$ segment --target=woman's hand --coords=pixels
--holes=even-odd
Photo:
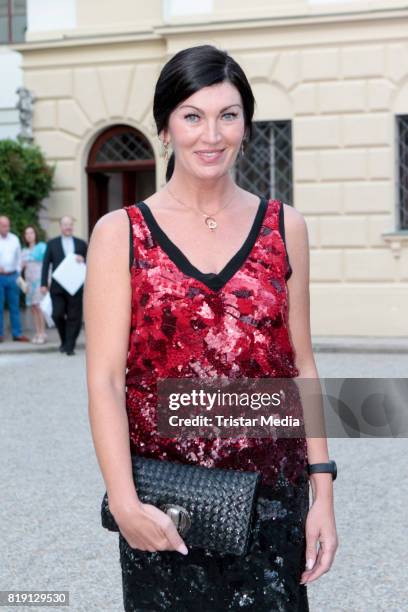
[[[305,529],[306,535],[306,569],[302,574],[300,584],[307,584],[315,580],[325,573],[328,572],[333,562],[338,543],[333,506],[332,500],[327,500],[323,498],[317,498],[310,508],[307,516]],[[319,542],[319,550],[317,551],[317,542]]]
[[[131,510],[122,511],[124,510],[111,511],[120,530],[131,548],[135,548],[149,552],[169,550],[174,550],[184,554],[188,554],[188,550],[176,527],[170,517],[160,509],[150,504],[138,502]]]

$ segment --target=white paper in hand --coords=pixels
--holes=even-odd
[[[76,293],[80,287],[84,284],[86,272],[86,264],[83,262],[78,262],[76,259],[76,254],[70,252],[63,260],[57,268],[53,271],[52,276],[62,287],[72,295]]]

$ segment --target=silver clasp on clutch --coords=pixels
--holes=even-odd
[[[178,505],[172,504],[166,504],[160,507],[169,516],[176,527],[180,535],[184,535],[188,531],[191,526],[191,519],[189,514],[187,510],[183,507]]]

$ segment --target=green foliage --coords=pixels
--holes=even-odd
[[[38,227],[41,239],[46,239],[45,233],[39,225],[38,216],[41,208],[44,208],[41,201],[50,194],[53,184],[53,177],[55,168],[48,165],[39,147],[21,140],[15,141],[10,139],[0,140],[0,214],[7,215],[10,219],[12,232],[17,234],[21,239],[23,228],[30,223]]]

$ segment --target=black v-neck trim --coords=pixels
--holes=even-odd
[[[267,209],[268,200],[264,197],[260,197],[259,205],[251,228],[245,240],[240,248],[219,273],[204,273],[194,266],[184,254],[172,241],[162,229],[157,222],[148,205],[143,201],[136,203],[153,238],[173,263],[185,274],[201,282],[214,291],[218,291],[223,288],[230,279],[235,275],[245,262],[250,254],[258,238]]]

